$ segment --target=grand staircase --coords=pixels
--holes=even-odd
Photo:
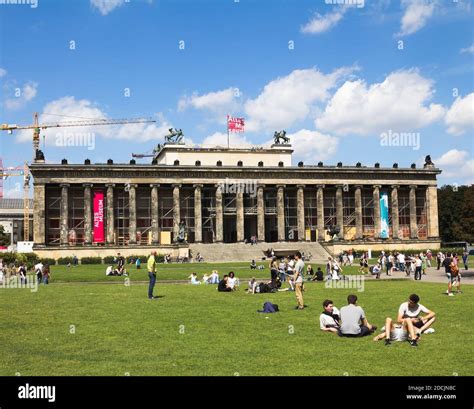
[[[199,252],[206,262],[221,262],[244,261],[250,262],[252,259],[261,260],[264,255],[263,251],[272,248],[275,250],[291,250],[295,252],[299,250],[306,254],[311,253],[311,261],[316,262],[322,262],[326,261],[329,254],[318,242],[288,242],[270,243],[262,242],[254,245],[241,243],[223,243],[201,244],[188,244],[194,258]]]

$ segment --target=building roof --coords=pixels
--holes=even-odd
[[[23,199],[17,198],[0,198],[0,209],[12,209],[16,210],[23,211]],[[33,199],[29,199],[29,206],[31,210],[33,207]]]

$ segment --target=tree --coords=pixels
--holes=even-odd
[[[455,189],[451,186],[446,185],[438,189],[438,206],[439,226],[440,236],[443,242],[462,241],[466,241],[470,243],[474,243],[474,185],[468,186],[460,186]]]
[[[0,246],[9,246],[10,244],[10,234],[6,233],[5,233],[3,225],[0,225]]]

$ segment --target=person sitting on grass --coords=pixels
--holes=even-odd
[[[341,308],[340,313],[341,321],[341,325],[338,331],[338,336],[353,337],[360,337],[368,335],[374,332],[377,327],[370,324],[368,321],[362,308],[356,305],[357,299],[356,295],[351,294],[347,297],[348,305]]]
[[[218,284],[219,282],[219,275],[217,270],[213,270],[211,273],[210,278],[210,283],[213,284]]]
[[[228,276],[226,275],[225,274],[223,278],[218,284],[217,290],[220,292],[231,292],[232,290],[233,289],[228,286]]]
[[[255,294],[258,284],[254,276],[250,281],[249,280],[247,292],[253,294]]]
[[[322,281],[324,280],[323,273],[321,269],[321,267],[318,267],[314,277],[313,280],[314,281]]]
[[[308,264],[307,268],[306,269],[306,275],[308,276],[309,280],[314,280],[315,276],[315,273],[311,265]]]
[[[378,279],[380,278],[380,274],[382,270],[381,265],[378,263],[372,267],[372,275],[375,275],[376,277],[376,279]]]
[[[320,316],[320,329],[323,331],[337,333],[340,326],[340,313],[338,309],[334,305],[332,300],[326,299],[323,303],[323,311]]]
[[[251,260],[250,269],[257,269],[257,265],[255,260],[253,258],[252,262]]]
[[[210,284],[210,274],[209,276],[206,272],[203,276],[202,281],[203,284]]]
[[[239,286],[239,279],[236,277],[235,276],[234,272],[231,271],[228,276],[228,278],[227,282],[229,287],[233,290],[237,290]]]
[[[419,303],[419,297],[416,293],[409,296],[408,301],[400,305],[396,323],[389,317],[386,318],[385,331],[373,339],[376,341],[385,338],[385,345],[390,345],[393,340],[402,341],[408,339],[411,346],[416,347],[418,346],[417,342],[422,333],[429,333],[435,331],[432,329],[428,330],[435,320],[435,313],[429,310]],[[420,318],[421,313],[427,314]]]
[[[187,278],[191,280],[190,283],[190,284],[197,285],[201,284],[197,277],[197,274],[194,272]]]

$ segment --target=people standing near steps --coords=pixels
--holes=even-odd
[[[156,282],[156,261],[155,257],[156,255],[156,251],[152,251],[147,261],[147,267],[149,279],[148,298],[151,299],[158,299],[153,294],[154,287]]]
[[[303,284],[304,264],[301,253],[298,251],[295,256],[296,263],[294,267],[294,272],[293,276],[295,284],[295,292],[298,305],[297,305],[296,309],[300,310],[304,309],[303,294]]]

